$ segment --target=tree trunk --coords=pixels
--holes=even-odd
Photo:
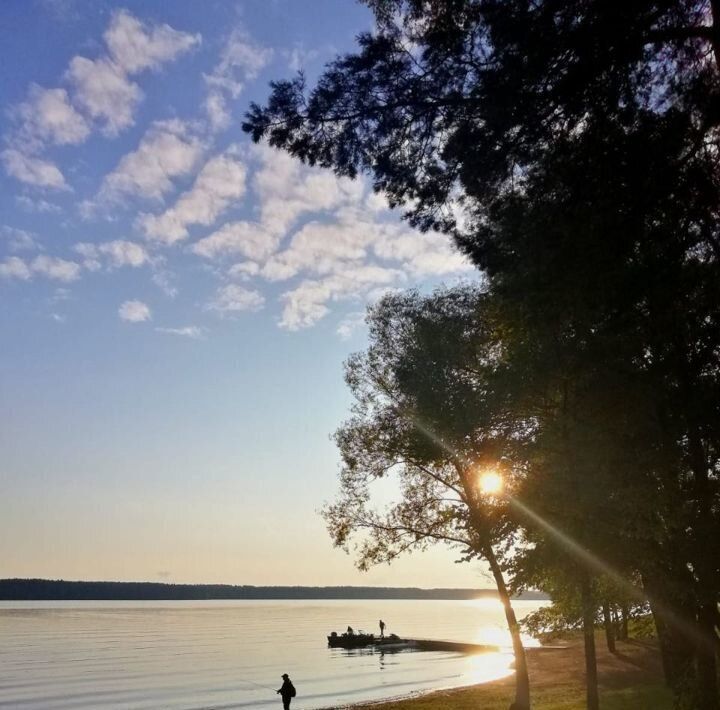
[[[664,610],[665,606],[673,609],[674,613],[678,614],[679,606],[670,607],[668,598],[660,598],[661,605],[657,603],[656,597],[652,596],[650,600],[650,605],[657,632],[666,684],[677,694],[683,692],[691,682],[694,674],[693,663],[693,645],[685,630],[681,628],[668,617]],[[689,624],[693,623],[688,619]]]
[[[581,592],[582,602],[586,676],[586,702],[587,710],[599,710],[598,680],[594,631],[595,612],[596,608],[592,599],[591,581],[589,574],[583,572],[583,578],[581,584]]]
[[[716,617],[717,603],[710,602],[700,606],[698,616],[699,624],[702,636],[702,640],[698,645],[697,671],[698,691],[698,710],[720,710],[720,698],[718,686],[716,652],[715,615]]]
[[[525,650],[523,646],[519,627],[506,585],[502,571],[492,548],[488,545],[485,550],[485,556],[488,562],[495,581],[500,599],[503,606],[508,627],[512,640],[515,663],[515,699],[509,710],[530,710],[530,689]]]
[[[629,607],[626,602],[621,605],[621,625],[620,638],[625,641],[628,639],[629,633],[628,629],[629,619]]]
[[[715,625],[717,610],[717,580],[715,547],[709,543],[714,538],[713,507],[714,492],[709,480],[709,465],[699,428],[695,426],[688,438],[688,444],[691,457],[694,480],[694,490],[697,508],[695,526],[696,543],[694,547],[695,558],[693,565],[696,571],[698,587],[697,594],[698,598],[697,617],[699,632],[696,654],[697,660],[697,710],[720,710],[720,699],[718,692]],[[717,3],[712,3],[715,12]]]
[[[610,604],[607,600],[603,602],[603,610],[604,626],[607,646],[610,653],[614,654],[616,653],[615,634],[615,630],[611,613]]]

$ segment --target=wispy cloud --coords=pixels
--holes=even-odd
[[[15,148],[7,148],[0,155],[7,174],[22,182],[36,187],[60,190],[68,190],[69,188],[61,171],[53,162],[25,154]]]
[[[140,21],[124,9],[114,12],[110,25],[104,34],[104,38],[112,58],[119,67],[130,75],[148,69],[159,69],[162,64],[175,60],[179,55],[200,44],[201,36],[176,30],[166,24],[151,26]]]
[[[42,254],[29,261],[24,260],[18,257],[7,257],[0,265],[0,276],[9,279],[29,280],[35,274],[54,280],[65,282],[71,282],[77,280],[81,273],[81,267],[78,263],[60,258]]]
[[[258,311],[263,307],[265,300],[263,296],[257,291],[245,288],[236,284],[229,284],[219,288],[216,293],[214,299],[208,304],[207,309],[225,315],[249,311]]]
[[[189,236],[188,228],[192,225],[210,226],[235,201],[241,198],[245,192],[246,168],[237,156],[230,150],[209,160],[197,176],[191,189],[182,194],[173,206],[160,214],[143,214],[137,219],[148,240],[168,245],[185,239]]]
[[[85,242],[74,244],[74,250],[84,258],[83,264],[85,268],[91,271],[97,271],[104,265],[108,268],[118,268],[126,266],[135,267],[142,266],[150,261],[150,256],[146,249],[140,244],[125,240],[115,240],[98,244]]]
[[[179,327],[157,327],[154,329],[158,332],[192,339],[203,339],[205,335],[205,329],[194,325],[189,326]]]
[[[151,313],[150,309],[145,303],[138,300],[129,300],[122,303],[118,310],[118,316],[124,321],[134,323],[149,321],[151,318]]]
[[[20,136],[32,143],[39,140],[59,145],[82,143],[90,135],[91,128],[87,119],[71,105],[67,91],[61,88],[45,89],[33,83],[29,89],[27,99],[16,108],[14,112],[22,124]]]
[[[138,196],[146,199],[159,200],[174,187],[173,180],[189,173],[194,169],[203,152],[204,144],[187,123],[180,120],[156,121],[142,138],[137,149],[123,156],[114,170],[104,177],[97,199],[101,203],[115,203],[128,196]]]
[[[9,250],[14,252],[19,251],[25,251],[38,250],[40,246],[37,241],[37,235],[24,230],[4,225],[0,229],[0,233],[7,245]]]
[[[349,314],[340,321],[336,330],[337,335],[343,340],[347,340],[358,330],[364,326],[365,322],[365,311],[357,311]]]
[[[52,189],[67,189],[65,177],[58,166],[39,155],[47,145],[79,144],[85,141],[97,126],[107,136],[114,136],[134,123],[134,113],[143,96],[141,89],[130,77],[144,70],[155,70],[200,43],[200,36],[178,31],[166,25],[152,26],[142,22],[125,10],[114,12],[104,36],[107,51],[94,59],[77,55],[71,59],[63,78],[70,90],[61,87],[47,89],[31,83],[26,99],[10,111],[19,126],[5,138],[9,146],[1,155],[7,174],[28,185]]]
[[[16,201],[18,204],[25,212],[55,214],[62,212],[62,208],[58,205],[41,198],[32,198],[27,195],[20,195],[16,197]]]
[[[313,325],[328,313],[332,302],[369,299],[380,289],[396,288],[413,280],[462,274],[470,270],[470,265],[445,236],[436,233],[420,234],[391,217],[387,201],[369,191],[363,181],[338,178],[328,171],[308,168],[284,154],[266,147],[254,147],[250,152],[253,171],[250,182],[259,220],[228,222],[193,244],[191,251],[202,258],[218,261],[229,257],[246,259],[229,267],[226,275],[245,281],[256,279],[272,282],[300,280],[282,295],[283,311],[279,321],[281,327],[295,330]],[[310,216],[310,220],[294,231],[295,225]]]
[[[386,199],[370,190],[366,180],[339,178],[330,171],[309,167],[268,145],[223,145],[217,132],[228,125],[230,104],[273,58],[273,52],[238,28],[226,37],[217,65],[203,77],[198,104],[208,120],[194,116],[151,121],[132,146],[125,144],[113,167],[80,204],[80,216],[102,215],[113,225],[136,230],[140,238],[107,236],[75,243],[73,261],[43,254],[31,260],[13,255],[32,243],[20,234],[5,239],[7,257],[0,264],[0,277],[24,282],[39,277],[70,281],[87,271],[97,272],[96,280],[121,267],[149,267],[145,273],[168,297],[174,297],[185,275],[201,260],[203,272],[216,280],[216,290],[204,310],[225,316],[263,309],[270,292],[279,304],[280,314],[274,316],[282,329],[295,330],[313,326],[336,308],[351,314],[339,320],[337,334],[347,339],[361,323],[359,315],[368,302],[389,290],[439,279],[455,279],[471,270],[467,262],[446,237],[435,233],[419,234],[393,216]],[[122,10],[114,12],[103,36],[104,44],[95,55],[72,57],[62,87],[47,89],[31,83],[24,100],[9,112],[16,124],[0,157],[8,173],[35,188],[70,190],[59,167],[43,154],[53,146],[77,146],[95,132],[116,135],[134,123],[142,92],[136,78],[142,71],[156,71],[198,45],[201,37],[160,24],[148,24]],[[15,200],[27,212],[51,214],[61,209],[28,189]],[[150,309],[140,301],[126,301],[119,317],[135,322],[151,319]],[[201,335],[201,325],[155,328],[159,332],[191,338]],[[295,68],[317,55],[298,49],[279,53]],[[126,213],[136,200],[144,203],[134,218]],[[193,239],[186,249],[163,249]]]
[[[322,279],[303,281],[295,288],[282,295],[284,306],[280,322],[281,327],[291,330],[297,330],[314,325],[329,312],[328,302],[356,299],[371,290],[376,290],[380,287],[390,287],[405,280],[405,275],[402,271],[378,266],[361,266],[350,268]]]
[[[257,261],[268,257],[276,250],[282,235],[270,232],[258,223],[242,221],[227,223],[211,234],[195,243],[191,250],[197,255],[211,259],[219,256],[230,255],[241,255]]]
[[[33,272],[41,274],[48,278],[65,282],[71,282],[76,280],[80,277],[81,271],[81,267],[78,263],[60,258],[46,255],[38,255],[31,263],[31,268]]]
[[[32,274],[31,270],[24,260],[18,257],[12,256],[0,262],[0,278],[9,279],[16,279],[25,281],[30,279]]]
[[[247,82],[257,77],[258,73],[272,60],[273,50],[256,44],[249,35],[240,29],[235,29],[229,37],[223,49],[220,61],[211,73],[203,76],[209,89],[204,106],[212,131],[220,131],[228,127],[231,119],[227,103],[228,99],[237,99]]]

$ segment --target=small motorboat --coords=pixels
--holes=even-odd
[[[385,637],[377,637],[373,634],[366,634],[361,631],[357,633],[345,633],[339,634],[333,631],[327,638],[329,647],[350,649],[361,648],[372,646],[376,647],[380,650],[401,650],[407,648],[412,647],[413,642],[403,640],[395,634],[391,634]]]
[[[360,648],[376,644],[376,640],[374,635],[360,632],[356,633],[345,633],[339,634],[333,631],[327,638],[329,647],[334,648],[343,648],[347,649]]]

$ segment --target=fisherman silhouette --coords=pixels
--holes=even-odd
[[[381,619],[379,622],[380,632],[380,637],[384,639],[384,631],[386,626],[385,622]]]
[[[290,680],[290,679],[287,673],[281,675],[283,682],[282,687],[275,692],[281,695],[284,710],[289,710],[291,701],[296,694],[295,688]]]

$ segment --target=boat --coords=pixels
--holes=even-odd
[[[329,647],[334,648],[342,648],[349,649],[366,647],[374,644],[376,640],[374,634],[368,634],[360,632],[356,633],[345,633],[339,634],[333,631],[327,638]]]
[[[329,647],[334,648],[342,648],[347,649],[362,648],[370,646],[374,646],[384,650],[397,650],[408,647],[410,644],[394,634],[381,638],[374,635],[361,632],[355,633],[345,633],[339,634],[333,631],[327,638]]]

